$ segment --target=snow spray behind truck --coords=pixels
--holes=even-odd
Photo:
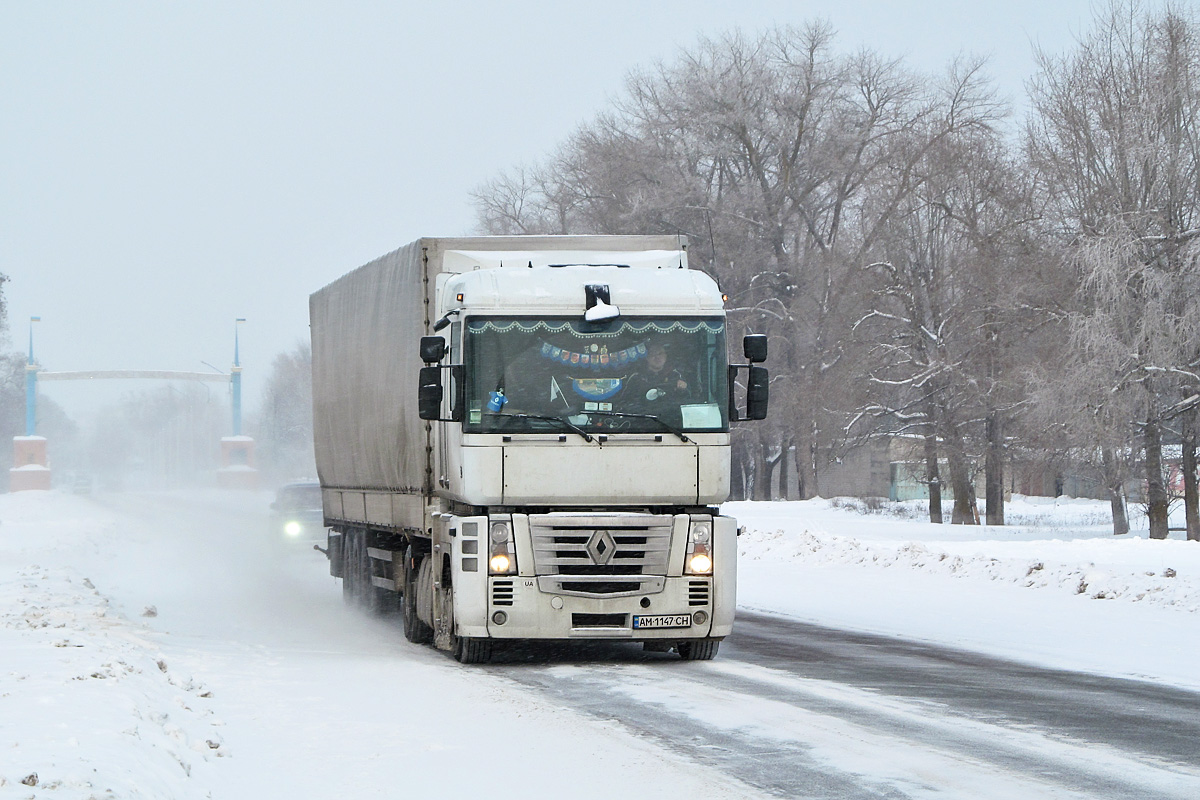
[[[351,272],[310,296],[315,445],[332,574],[342,579],[345,600],[375,611],[402,609],[405,636],[413,642],[430,642],[466,663],[488,660],[494,640],[627,640],[692,659],[711,659],[733,624],[736,586],[736,522],[714,507],[727,499],[730,485],[730,421],[765,418],[767,402],[766,336],[747,335],[742,346],[749,364],[728,365],[723,297],[712,278],[687,266],[686,239],[673,236],[423,238]]]

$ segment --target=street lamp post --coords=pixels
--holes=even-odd
[[[33,342],[33,327],[35,322],[40,322],[40,316],[31,316],[29,328],[29,349],[26,370],[26,436],[36,436],[36,387],[38,367],[35,360]]]
[[[224,488],[253,489],[257,487],[257,471],[254,467],[254,442],[252,438],[242,434],[241,405],[241,381],[240,346],[238,325],[246,321],[245,318],[236,318],[235,323],[235,343],[234,358],[230,373],[230,378],[232,397],[232,436],[222,438],[222,467],[217,470],[218,485]]]
[[[234,360],[231,370],[232,402],[232,432],[234,436],[240,436],[242,432],[241,419],[241,375],[242,369],[240,365],[238,328],[239,324],[245,322],[245,318],[236,318],[235,323],[235,349]]]

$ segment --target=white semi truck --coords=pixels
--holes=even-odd
[[[724,300],[714,280],[687,265],[686,239],[674,236],[521,236],[421,239],[351,272],[310,296],[315,440],[331,574],[342,579],[346,601],[377,611],[402,610],[405,637],[447,650],[464,663],[487,661],[496,640],[626,640],[691,659],[711,659],[733,625],[736,589],[736,521],[718,512],[730,489],[730,421],[765,418],[767,401],[766,337],[752,334],[742,342],[747,364],[728,365]]]

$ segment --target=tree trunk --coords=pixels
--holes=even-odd
[[[1113,522],[1113,535],[1123,535],[1129,532],[1128,516],[1121,471],[1118,466],[1111,447],[1102,447],[1102,458],[1106,487],[1109,496]]]
[[[941,480],[939,474],[936,434],[931,431],[926,433],[924,441],[925,467],[925,475],[928,488],[929,500],[929,515],[931,524],[943,524]]]
[[[1004,442],[1002,422],[998,411],[993,410],[988,413],[986,426],[987,448],[985,459],[985,486],[986,520],[988,525],[1004,525]]]
[[[801,500],[807,500],[817,495],[817,483],[815,471],[815,435],[811,426],[806,429],[802,428],[801,433],[796,440],[796,455],[799,491]]]
[[[952,511],[952,524],[974,525],[979,523],[976,511],[974,489],[969,473],[964,444],[959,437],[955,434],[947,440],[947,453],[951,487],[954,497],[954,503]]]
[[[1169,533],[1168,524],[1169,499],[1163,474],[1162,461],[1161,428],[1158,419],[1149,419],[1146,424],[1144,439],[1148,514],[1150,529],[1150,539],[1166,539]]]
[[[752,492],[752,499],[762,501],[772,499],[770,490],[772,471],[772,465],[769,455],[770,446],[764,441],[760,441],[759,451],[755,458],[755,469],[754,486]]]
[[[1184,413],[1182,421],[1182,451],[1181,468],[1183,473],[1186,534],[1188,541],[1200,541],[1200,487],[1198,487],[1196,450],[1197,446],[1197,412],[1194,408]]]
[[[784,459],[786,451],[782,442],[777,452],[773,455],[766,456],[767,471],[766,499],[775,500],[779,499],[779,492],[775,490],[776,484],[775,477],[779,471],[780,466]],[[763,448],[764,454],[770,453],[772,446],[768,443],[764,443]],[[781,481],[778,485],[781,490],[783,485]]]
[[[779,466],[779,494],[781,499],[785,501],[789,499],[789,488],[791,461],[791,448],[792,444],[791,440],[785,440],[781,446],[781,454]]]

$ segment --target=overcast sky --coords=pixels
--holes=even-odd
[[[988,55],[1003,92],[1019,103],[1035,43],[1053,52],[1065,50],[1092,17],[1087,0],[940,2],[782,1],[426,2],[63,2],[0,0],[0,270],[9,275],[11,348],[26,349],[30,315],[42,316],[35,329],[35,354],[47,370],[148,369],[204,370],[203,360],[227,370],[232,359],[234,319],[245,316],[240,335],[248,407],[256,406],[272,357],[307,337],[307,295],[347,271],[420,236],[472,234],[475,221],[467,193],[501,169],[540,158],[618,94],[628,70],[671,58],[703,36],[738,27],[751,31],[823,17],[833,22],[841,50],[867,46],[926,70],[937,70],[959,51]],[[42,387],[78,418],[88,418],[87,404],[131,389],[129,385],[100,392],[57,382]]]

